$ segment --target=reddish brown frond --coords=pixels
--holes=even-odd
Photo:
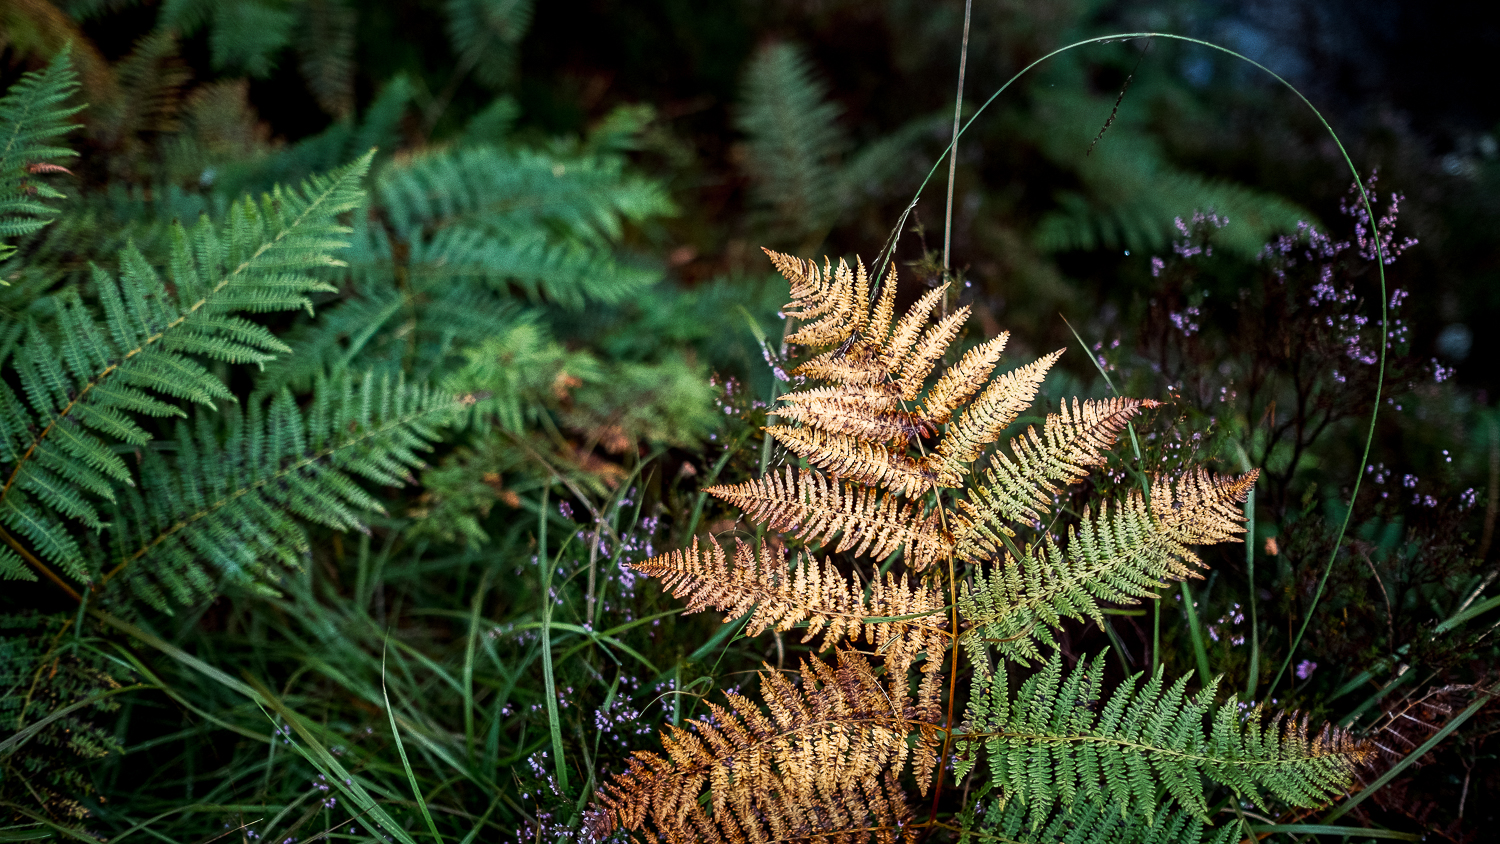
[[[738,539],[732,562],[717,543],[710,542],[703,548],[696,537],[689,549],[669,552],[632,565],[636,570],[660,580],[664,588],[687,601],[686,613],[713,609],[725,612],[728,621],[752,611],[745,632],[750,637],[769,629],[785,632],[806,621],[804,644],[823,634],[818,650],[864,635],[867,642],[886,652],[888,666],[899,664],[902,671],[924,649],[944,650],[943,600],[931,586],[912,586],[904,575],[899,579],[892,573],[872,581],[870,599],[866,601],[862,584],[841,574],[831,563],[800,554],[799,565],[788,569],[785,549],[764,544],[757,550]],[[919,618],[896,622],[865,622],[865,618],[884,618],[926,613]]]
[[[768,716],[746,697],[728,693],[728,706],[710,705],[710,717],[690,721],[687,729],[672,728],[662,737],[665,756],[637,751],[625,772],[614,777],[597,792],[592,826],[597,836],[619,829],[646,832],[652,839],[672,841],[738,840],[748,829],[771,833],[772,841],[816,835],[825,841],[828,833],[860,834],[862,822],[883,817],[892,822],[903,815],[906,800],[895,780],[913,755],[906,739],[916,730],[919,753],[929,755],[936,734],[911,720],[865,658],[855,651],[839,651],[836,668],[814,658],[802,664],[800,686],[768,667],[760,675],[761,695],[769,711]],[[891,687],[905,683],[905,673],[891,677]],[[707,810],[700,800],[705,787],[711,787]],[[930,770],[918,775],[929,780]]]

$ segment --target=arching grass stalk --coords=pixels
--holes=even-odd
[[[1260,63],[1229,48],[1200,39],[1169,33],[1145,31],[1117,33],[1080,40],[1050,52],[1029,63],[998,88],[963,125],[943,153],[933,164],[893,229],[876,267],[875,278],[883,281],[887,267],[895,249],[896,239],[926,187],[946,158],[952,155],[960,138],[999,96],[1023,76],[1047,60],[1071,50],[1093,44],[1144,38],[1161,38],[1199,45],[1222,53],[1249,64],[1273,78],[1303,102],[1327,131],[1352,175],[1371,228],[1380,293],[1381,337],[1376,389],[1359,466],[1351,489],[1349,503],[1313,599],[1304,614],[1301,626],[1289,645],[1286,656],[1266,692],[1267,696],[1273,694],[1296,652],[1320,601],[1350,522],[1368,462],[1383,393],[1389,337],[1389,316],[1384,254],[1378,234],[1378,227],[1364,182],[1347,149],[1326,118],[1295,85]]]

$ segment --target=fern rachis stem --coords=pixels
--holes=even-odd
[[[77,602],[82,603],[82,595],[59,576],[39,560],[4,528],[0,526],[0,538],[23,558],[26,562]]]

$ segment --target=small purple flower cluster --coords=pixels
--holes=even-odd
[[[1211,639],[1216,642],[1220,640],[1222,635],[1227,633],[1229,641],[1232,646],[1241,646],[1247,641],[1247,637],[1241,633],[1237,633],[1232,630],[1223,630],[1222,628],[1228,627],[1232,628],[1244,623],[1245,617],[1240,604],[1235,603],[1229,612],[1208,626],[1207,630]]]

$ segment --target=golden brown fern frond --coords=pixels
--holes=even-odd
[[[925,332],[909,354],[902,355],[901,371],[896,383],[903,401],[914,401],[921,392],[926,378],[961,330],[970,313],[969,306],[964,306],[940,320]]]
[[[939,523],[936,512],[923,516],[919,506],[867,487],[835,482],[812,470],[785,468],[781,474],[773,473],[738,485],[710,487],[705,491],[741,509],[747,518],[775,530],[790,532],[803,541],[830,544],[836,534],[840,538],[835,550],[884,559],[905,546],[905,563],[918,572],[945,558],[952,547]]]
[[[928,393],[921,415],[931,424],[945,424],[950,421],[953,410],[964,404],[986,384],[1003,351],[1009,337],[1009,332],[1004,332],[998,336],[969,350],[957,363],[947,369]]]
[[[1063,352],[1059,350],[991,381],[958,421],[952,424],[928,462],[940,485],[952,487],[961,484],[969,464],[978,458],[985,447],[997,440],[1003,432],[1032,401],[1051,367]]]
[[[764,250],[776,267],[790,281],[792,301],[783,309],[786,315],[802,321],[803,325],[787,337],[787,342],[808,345],[830,345],[844,342],[866,327],[869,319],[869,279],[861,261],[853,272],[843,259],[835,269],[826,260],[821,272],[814,263],[769,250]]]
[[[1130,420],[1143,408],[1159,407],[1156,401],[1117,397],[1108,399],[1061,404],[1059,413],[1048,415],[1041,435],[1031,426],[1025,433],[1010,440],[1010,455],[997,451],[985,473],[985,482],[971,490],[966,500],[959,501],[954,530],[958,555],[969,560],[979,560],[999,550],[1001,543],[998,533],[1015,534],[1006,522],[1039,520],[1050,507],[1050,497],[1062,489],[1058,484],[1073,484],[1087,475],[1088,467],[1104,464],[1104,453],[1112,447]]]
[[[797,377],[845,385],[864,387],[878,387],[893,396],[897,395],[896,388],[889,380],[888,363],[880,346],[870,340],[858,339],[843,344],[829,351],[810,359],[794,368],[791,374]]]
[[[828,399],[829,400],[792,403],[776,410],[777,416],[828,432],[848,435],[862,440],[905,445],[914,437],[931,436],[932,429],[924,418],[917,414],[900,410],[874,411],[871,402]]]
[[[1260,470],[1256,469],[1237,477],[1216,475],[1200,468],[1195,468],[1174,481],[1163,477],[1153,479],[1150,492],[1151,509],[1183,558],[1202,565],[1201,560],[1185,546],[1191,545],[1241,541],[1240,537],[1245,531],[1241,506],[1257,480]]]
[[[725,612],[728,620],[752,611],[745,633],[751,637],[771,628],[783,633],[806,621],[804,643],[824,634],[819,650],[861,636],[885,654],[887,665],[903,673],[920,652],[939,653],[945,651],[946,621],[941,612],[944,604],[936,590],[926,585],[912,586],[904,575],[898,579],[892,572],[871,581],[868,600],[861,585],[840,573],[831,563],[800,554],[799,565],[788,569],[785,549],[764,544],[757,550],[738,539],[732,561],[719,545],[711,541],[703,548],[696,537],[689,549],[675,550],[632,565],[636,570],[658,579],[676,597],[687,599],[686,613],[713,609]],[[866,618],[887,618],[925,613],[918,618],[892,622],[866,622]]]
[[[847,785],[828,795],[788,797],[785,789],[772,787],[759,794],[747,795],[728,811],[711,814],[700,804],[692,804],[682,816],[669,819],[644,814],[634,826],[616,821],[616,813],[596,807],[585,813],[586,828],[594,841],[601,841],[619,829],[638,829],[650,825],[646,832],[648,842],[667,844],[736,844],[749,841],[779,844],[916,844],[921,829],[912,825],[914,815],[905,792],[896,778],[888,773],[877,781]]]
[[[778,425],[769,427],[765,430],[790,451],[837,477],[860,483],[881,486],[899,495],[916,496],[933,489],[937,476],[924,465],[906,454],[904,446],[889,448],[879,443],[866,442],[855,437],[808,427],[796,428]]]
[[[899,320],[888,338],[881,346],[890,362],[890,370],[893,372],[901,367],[917,342],[932,313],[946,292],[949,285],[945,284],[924,294]]]
[[[913,756],[906,739],[917,729],[919,747],[936,743],[936,733],[913,721],[875,673],[868,661],[855,651],[842,650],[835,667],[814,658],[802,663],[800,688],[767,665],[758,678],[769,715],[744,696],[727,693],[728,707],[709,703],[710,717],[689,721],[688,730],[672,727],[662,736],[665,755],[636,751],[626,771],[613,777],[596,795],[595,833],[647,830],[652,841],[740,840],[749,827],[770,833],[775,841],[845,831],[854,818],[896,819],[905,800],[895,779]],[[925,793],[936,754],[923,753],[915,774]],[[710,787],[711,817],[699,804],[705,786]],[[891,677],[891,687],[906,683],[904,674]],[[875,791],[886,800],[881,812]],[[871,813],[860,813],[857,807],[868,804]],[[884,778],[887,790],[875,787]]]

